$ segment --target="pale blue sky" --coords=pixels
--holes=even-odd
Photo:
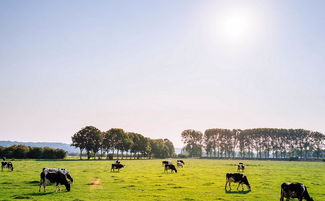
[[[181,147],[180,134],[182,130],[191,128],[203,131],[208,128],[247,128],[262,127],[303,128],[325,132],[325,1],[281,1],[206,1],[202,0],[156,1],[12,1],[0,0],[0,140],[39,141],[57,141],[70,143],[71,135],[86,125],[93,125],[104,131],[116,126],[154,138],[170,138],[177,147]]]

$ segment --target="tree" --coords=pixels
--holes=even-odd
[[[182,140],[185,144],[185,150],[189,153],[190,157],[200,157],[202,154],[202,144],[203,134],[199,131],[197,131],[190,129],[186,130],[184,130],[181,134]]]
[[[75,134],[72,137],[72,142],[71,146],[72,146],[76,147],[80,149],[80,160],[82,160],[82,152],[86,147],[86,140],[85,142],[86,135],[87,131],[88,133],[88,128],[86,127],[80,130]]]
[[[72,136],[72,146],[79,147],[80,149],[80,158],[81,160],[82,150],[85,149],[86,151],[88,160],[90,159],[92,152],[94,155],[95,156],[97,152],[98,152],[101,145],[101,131],[95,127],[91,126],[88,126],[82,129]]]
[[[41,147],[30,147],[30,150],[28,154],[28,158],[31,158],[38,159],[42,158],[43,154],[43,148]]]

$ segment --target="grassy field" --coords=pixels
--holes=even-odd
[[[263,161],[243,161],[247,166],[245,172],[252,187],[252,192],[242,191],[237,192],[235,183],[231,192],[225,192],[224,188],[225,182],[225,174],[228,172],[236,172],[236,165],[240,161],[226,160],[203,160],[187,159],[184,169],[178,168],[178,173],[164,173],[160,160],[126,160],[121,162],[127,166],[118,173],[109,172],[109,167],[112,161],[40,161],[30,160],[14,161],[15,170],[12,172],[5,171],[0,173],[0,200],[56,200],[68,201],[95,200],[133,200],[185,200],[189,201],[194,200],[261,201],[261,200],[268,201],[279,200],[280,194],[280,186],[282,182],[300,182],[307,185],[310,195],[317,201],[325,201],[325,162],[285,162]],[[54,193],[55,185],[47,186],[47,193],[38,193],[39,177],[40,173],[43,167],[59,167],[69,169],[75,181],[70,192],[66,192],[64,186],[61,186],[62,192]]]

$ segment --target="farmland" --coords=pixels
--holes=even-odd
[[[252,191],[236,191],[236,184],[233,184],[233,188],[231,192],[225,192],[224,188],[225,182],[225,173],[230,172],[236,172],[236,164],[240,161],[234,160],[209,160],[187,159],[184,168],[178,168],[178,173],[164,173],[160,160],[126,160],[121,162],[127,166],[118,173],[110,172],[109,167],[112,161],[100,160],[90,161],[68,160],[64,161],[28,160],[13,161],[15,168],[13,172],[4,171],[0,173],[0,200],[61,200],[63,201],[100,200],[195,200],[258,201],[265,200],[270,201],[275,200],[279,200],[280,192],[280,186],[282,182],[300,182],[305,184],[308,188],[310,195],[317,201],[325,200],[325,162],[289,162],[267,161],[242,161],[247,165],[245,172],[252,187]],[[61,186],[61,192],[54,192],[56,186],[52,185],[47,187],[47,192],[38,193],[39,175],[43,167],[57,167],[69,169],[75,181],[70,192],[66,192],[64,186]]]

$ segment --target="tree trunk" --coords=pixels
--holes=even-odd
[[[80,160],[82,160],[82,149],[80,149]]]
[[[87,159],[90,160],[90,153],[91,152],[87,151]]]

